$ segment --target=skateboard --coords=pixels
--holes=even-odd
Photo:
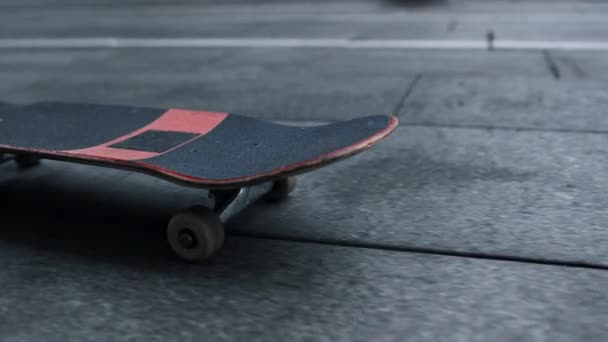
[[[221,248],[224,240],[223,223],[262,197],[270,202],[284,200],[294,188],[296,175],[316,169],[364,151],[390,134],[397,125],[397,119],[391,115],[376,115],[316,126],[300,127],[281,124],[236,114],[182,109],[165,109],[89,104],[42,102],[27,105],[0,103],[0,154],[14,160],[20,169],[32,168],[44,159],[87,164],[144,173],[186,186],[200,188],[205,204],[194,206],[177,213],[169,220],[167,231],[168,244],[175,254],[184,260],[197,262],[208,258]]]

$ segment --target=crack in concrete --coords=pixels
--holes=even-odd
[[[559,68],[555,62],[551,54],[548,50],[543,50],[543,54],[544,60],[548,67],[551,74],[554,78],[554,79],[559,80],[561,76],[561,73]]]
[[[306,243],[339,247],[357,248],[387,251],[434,255],[498,261],[522,263],[564,267],[603,270],[608,271],[608,265],[596,264],[580,261],[573,261],[553,259],[547,259],[531,257],[525,257],[477,252],[456,251],[441,249],[406,246],[399,246],[385,245],[378,243],[373,243],[353,241],[334,240],[330,239],[317,240],[309,238],[295,237],[291,237],[269,234],[251,234],[231,232],[230,235],[239,237],[280,241],[300,243]]]
[[[415,88],[422,77],[422,75],[421,74],[417,74],[414,78],[408,85],[406,89],[401,97],[399,101],[396,105],[393,111],[393,115],[399,117],[401,111],[406,101],[409,97]]]

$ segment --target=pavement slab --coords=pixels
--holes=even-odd
[[[8,79],[16,79],[16,86],[6,91],[4,100],[23,103],[42,99],[78,102],[109,103],[141,106],[190,108],[231,112],[286,120],[296,118],[311,120],[322,118],[344,118],[392,112],[412,76],[399,72],[400,55],[380,52],[346,53],[342,51],[322,50],[304,54],[296,49],[281,50],[277,52],[233,49],[176,49],[171,51],[153,50],[113,51],[110,56],[103,50],[96,55],[84,52],[78,60],[66,66],[60,56],[57,63],[43,62],[29,69],[27,62],[15,62],[17,70],[13,68],[0,73]],[[10,65],[24,54],[11,57],[0,57]],[[55,52],[61,56],[66,52]]]
[[[412,91],[399,114],[402,123],[424,125],[467,126],[497,128],[586,131],[605,132],[608,128],[608,122],[604,110],[608,104],[608,94],[605,90],[607,84],[605,80],[590,81],[563,81],[545,78],[515,77],[473,77],[423,76]]]
[[[234,222],[234,228],[245,233],[255,233],[298,238],[378,244],[389,246],[418,248],[578,262],[607,265],[606,250],[608,240],[604,194],[608,186],[605,181],[607,136],[589,134],[411,127],[404,126],[369,153],[301,177],[300,187],[291,200],[277,209],[266,207],[246,212]]]
[[[415,79],[423,77],[415,87],[405,110],[412,111],[431,117],[437,110],[416,107],[416,101],[428,101],[426,97],[434,97],[439,102],[451,92],[459,91],[458,87],[446,83],[440,91],[446,91],[446,95],[426,94],[429,80],[438,75],[485,77],[489,80],[510,75],[543,78],[551,81],[541,54],[522,52],[494,53],[466,51],[446,53],[434,51],[399,51],[383,49],[360,50],[326,49],[289,49],[206,48],[202,49],[137,49],[115,50],[108,49],[88,50],[15,50],[7,51],[0,56],[0,77],[7,80],[0,88],[3,92],[3,101],[22,103],[44,100],[116,104],[158,107],[177,107],[224,111],[277,120],[340,120],[366,115],[395,112]],[[524,80],[516,80],[504,86],[518,87]],[[503,93],[493,92],[498,97]]]
[[[40,340],[51,341],[125,341],[129,340],[177,341],[203,338],[215,341],[313,340],[318,341],[403,341],[453,340],[484,341],[495,339],[549,341],[604,341],[608,315],[606,289],[608,276],[604,271],[373,250],[232,237],[218,256],[205,265],[190,265],[177,262],[161,250],[156,229],[134,225],[105,225],[95,223],[5,216],[0,241],[3,291],[0,295],[0,335],[4,341]]]

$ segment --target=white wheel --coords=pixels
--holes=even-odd
[[[289,195],[295,188],[297,183],[296,178],[292,176],[292,177],[283,178],[278,180],[274,182],[274,186],[264,197],[265,200],[272,202],[276,202],[281,201],[287,199]]]
[[[219,249],[223,245],[224,237],[224,231],[223,226],[217,214],[205,207],[198,206],[179,213],[170,220],[167,231],[167,237],[169,245],[177,256],[187,261],[194,262],[202,261],[208,258]]]
[[[40,159],[32,155],[23,155],[19,154],[15,156],[15,161],[18,167],[22,169],[25,169],[33,167],[39,164],[40,163]]]

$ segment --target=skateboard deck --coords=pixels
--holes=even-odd
[[[142,172],[186,185],[210,189],[235,188],[290,176],[317,168],[364,151],[391,133],[397,125],[397,119],[391,115],[375,115],[313,127],[295,127],[228,113],[178,109],[166,109],[105,105],[42,102],[26,105],[0,103],[0,153],[31,156],[42,159],[53,159]]]

